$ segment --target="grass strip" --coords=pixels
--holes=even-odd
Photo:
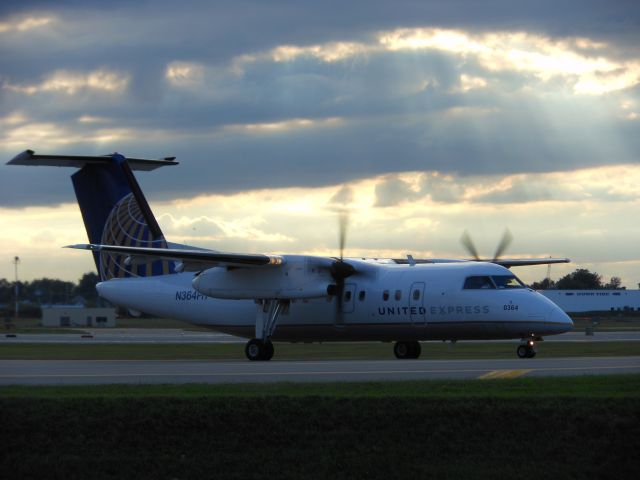
[[[362,478],[635,478],[639,465],[640,401],[623,398],[555,398],[515,399],[483,398],[341,397],[314,396],[294,397],[281,396],[216,398],[207,396],[198,398],[0,398],[0,407],[4,413],[0,439],[5,447],[0,450],[0,463],[11,478],[222,478],[239,479],[266,478],[290,479]]]
[[[4,343],[0,344],[0,359],[79,360],[192,359],[223,360],[244,360],[244,345],[212,343],[206,344],[103,344],[93,343],[88,339],[86,344],[52,344]],[[351,343],[296,344],[284,343],[275,343],[275,360],[315,360],[332,359],[337,360],[360,359],[364,360],[393,358],[392,343],[372,343]],[[453,347],[442,342],[428,342],[423,344],[421,359],[480,359],[511,358],[515,356],[516,343],[468,343],[460,342]],[[610,356],[631,356],[640,355],[640,342],[552,342],[538,344],[538,355],[546,357]]]
[[[18,335],[23,334],[77,334],[79,335],[86,334],[89,333],[83,330],[54,327],[24,327],[26,328],[21,328],[5,330],[2,334],[14,334]]]
[[[305,383],[289,382],[261,384],[232,384],[136,385],[41,386],[0,386],[0,398],[45,398],[49,399],[98,398],[250,398],[260,398],[277,396],[296,397],[319,396],[337,398],[380,398],[384,397],[457,399],[478,398],[526,399],[539,398],[640,398],[640,374],[621,374],[565,377],[551,377],[500,379],[490,381],[442,380],[375,382],[343,382]]]

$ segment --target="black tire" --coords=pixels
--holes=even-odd
[[[415,359],[419,357],[421,353],[421,347],[419,342],[415,341],[409,341],[407,342],[401,341],[395,343],[394,350],[394,355],[399,359]]]
[[[267,341],[264,345],[265,349],[263,360],[268,361],[272,359],[274,354],[274,347],[272,342],[271,341]]]
[[[252,339],[248,341],[245,347],[245,354],[248,359],[252,361],[264,360],[266,349],[265,344],[261,340],[257,339]]]
[[[537,352],[536,352],[535,348],[529,346],[527,354],[527,358],[533,358],[535,357]]]
[[[517,356],[520,358],[530,358],[529,355],[529,350],[528,346],[524,345],[519,345],[517,348]]]
[[[397,342],[394,346],[394,355],[399,359],[405,359],[410,358],[411,351],[411,347],[409,342]]]
[[[412,344],[412,354],[410,358],[415,359],[419,358],[421,353],[421,347],[420,343],[416,341],[417,342],[411,342]]]

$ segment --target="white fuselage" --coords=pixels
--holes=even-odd
[[[573,323],[563,311],[548,299],[528,288],[464,288],[468,277],[513,275],[508,269],[491,263],[465,262],[464,263],[407,265],[367,264],[367,274],[356,274],[346,279],[340,323],[337,321],[336,296],[292,300],[288,308],[280,314],[272,339],[278,341],[344,341],[367,340],[393,341],[527,338],[561,333],[571,330]],[[224,332],[249,338],[255,335],[256,316],[259,308],[254,300],[233,300],[208,297],[193,288],[194,273],[179,273],[152,277],[113,279],[98,284],[99,294],[116,305],[158,316],[178,319]]]

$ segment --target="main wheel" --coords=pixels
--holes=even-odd
[[[415,359],[419,358],[419,357],[421,353],[421,346],[419,342],[415,341],[416,342],[410,342],[411,344],[411,355],[409,358]]]
[[[271,360],[274,354],[274,347],[272,342],[267,340],[264,344],[265,350],[263,360],[267,360],[265,361]]]
[[[529,347],[526,345],[519,345],[517,348],[517,354],[519,358],[530,358]]]
[[[245,354],[248,359],[252,361],[267,360],[272,357],[267,358],[267,354],[269,351],[269,347],[263,341],[254,338],[247,342],[245,349]],[[268,342],[269,345],[272,342]],[[273,347],[271,344],[271,350]],[[273,355],[273,353],[270,354]]]
[[[419,357],[421,352],[421,347],[418,341],[412,341],[410,342],[396,342],[394,349],[394,353],[397,359],[414,359]]]
[[[410,348],[407,342],[397,342],[394,346],[394,355],[399,359],[404,359],[408,358],[410,352]]]

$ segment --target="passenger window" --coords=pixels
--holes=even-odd
[[[389,291],[387,290],[386,289],[383,293],[383,299],[384,301],[388,301],[389,299]]]
[[[346,291],[344,297],[345,301],[350,301],[352,296],[352,292],[350,291]]]
[[[366,294],[365,291],[360,291],[359,294],[359,301],[364,301],[365,299]]]
[[[400,301],[401,299],[401,292],[400,290],[396,290],[395,293],[395,299],[396,301]]]
[[[467,278],[464,285],[464,289],[495,289],[495,287],[489,276],[473,276]]]
[[[417,301],[418,300],[420,299],[420,290],[417,289],[413,291],[413,299]]]

